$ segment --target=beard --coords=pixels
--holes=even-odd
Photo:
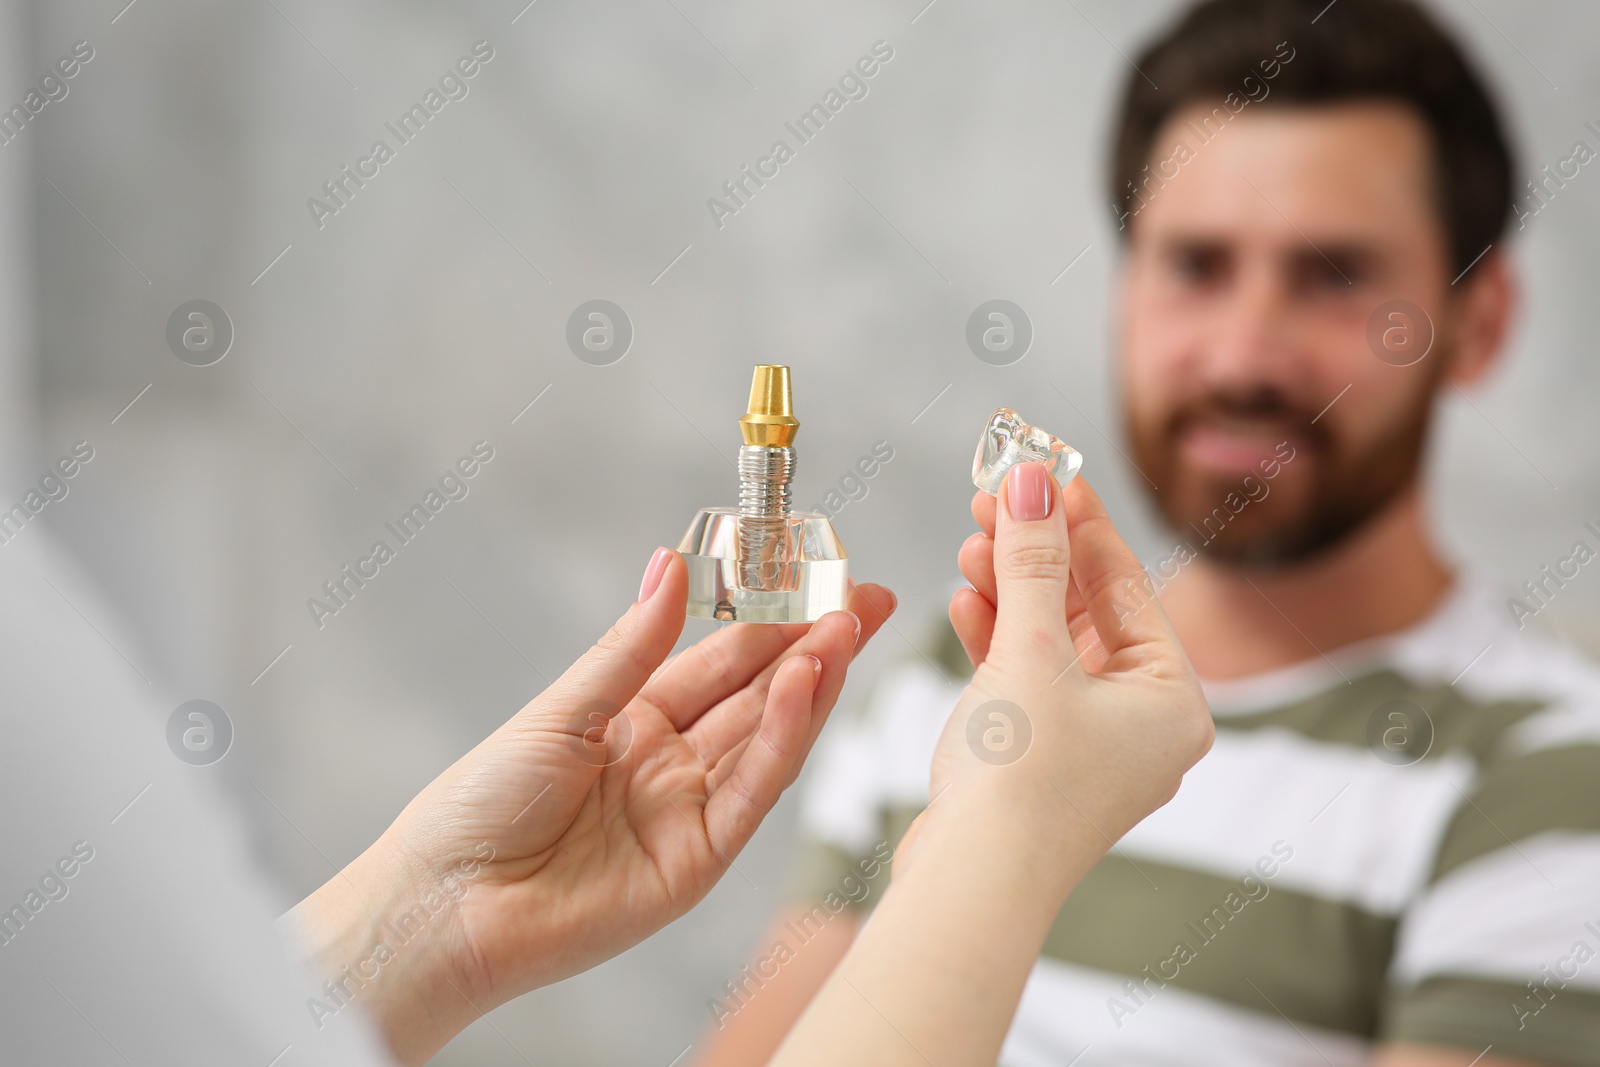
[[[1362,442],[1340,435],[1334,424],[1275,386],[1207,393],[1166,412],[1135,413],[1124,385],[1124,414],[1136,463],[1144,474],[1153,501],[1166,522],[1199,553],[1218,562],[1238,566],[1278,566],[1308,561],[1334,548],[1373,519],[1416,482],[1422,465],[1438,377],[1448,361],[1435,359],[1403,408]],[[1187,463],[1179,446],[1186,430],[1209,422],[1248,427],[1281,440],[1274,463],[1265,460],[1254,472],[1226,474]]]

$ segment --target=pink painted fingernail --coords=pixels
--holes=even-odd
[[[1036,521],[1044,518],[1049,514],[1051,503],[1048,482],[1050,476],[1043,465],[1035,462],[1025,462],[1013,466],[1007,477],[1007,502],[1009,513],[1015,521]]]
[[[664,547],[659,547],[655,551],[650,560],[642,579],[638,599],[639,603],[649,599],[659,585],[671,556],[671,551]]]

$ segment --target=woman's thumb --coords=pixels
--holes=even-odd
[[[1068,532],[1059,486],[1044,465],[1030,462],[1013,465],[1002,486],[997,509],[994,560],[997,594],[997,615],[991,655],[1013,649],[1029,652],[1050,651],[1052,643],[1067,651],[1073,647],[1065,615],[1066,594],[1071,580]]]
[[[687,571],[680,555],[666,548],[658,548],[647,565],[638,599],[621,618],[534,703],[552,707],[588,709],[580,728],[591,728],[596,715],[607,720],[629,703],[673,648],[684,626]]]

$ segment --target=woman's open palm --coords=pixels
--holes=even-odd
[[[457,994],[480,1013],[530,989],[569,976],[614,955],[681,915],[702,898],[729,866],[799,769],[839,693],[852,657],[895,607],[894,595],[875,585],[852,587],[849,608],[809,625],[733,624],[666,660],[682,629],[688,576],[682,558],[669,553],[657,585],[552,685],[417,795],[370,852],[382,858],[387,882],[397,870],[413,897],[439,904],[431,940],[446,944]]]

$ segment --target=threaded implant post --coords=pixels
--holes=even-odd
[[[743,446],[739,450],[740,498],[739,552],[746,588],[766,590],[781,588],[786,571],[784,546],[791,508],[790,486],[796,462],[794,449],[786,447]]]
[[[769,590],[786,588],[789,569],[785,549],[791,509],[790,486],[797,460],[792,444],[800,425],[793,415],[788,366],[758,365],[755,369],[747,413],[739,420],[744,443],[739,452],[740,496],[739,552],[743,582],[748,589]]]

